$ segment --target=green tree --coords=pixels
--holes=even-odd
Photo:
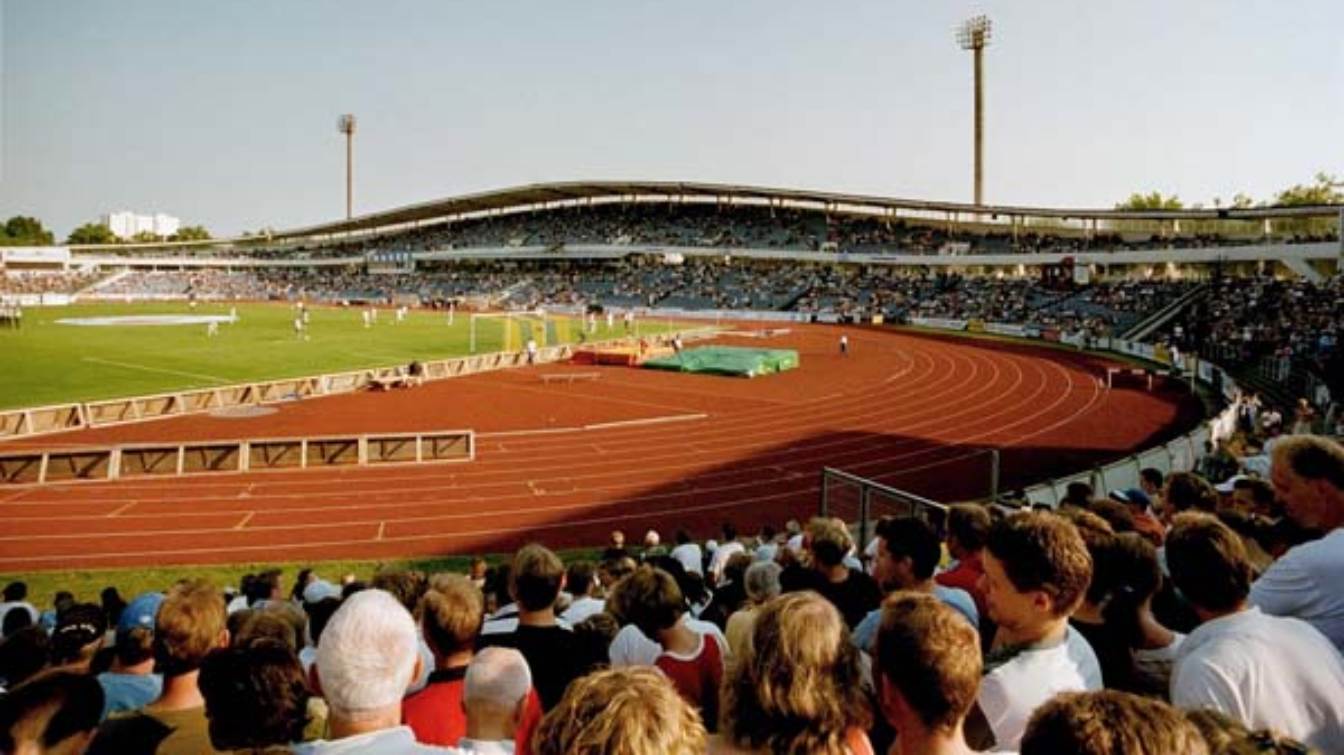
[[[153,243],[163,241],[162,237],[155,234],[151,231],[142,231],[131,237],[130,242],[135,243]]]
[[[184,226],[179,228],[178,232],[169,238],[170,241],[185,241],[208,240],[213,237],[204,226],[197,225],[195,226]]]
[[[1177,210],[1185,207],[1177,195],[1165,196],[1158,191],[1154,191],[1148,194],[1136,193],[1131,194],[1129,198],[1123,202],[1116,204],[1115,209],[1120,210]]]
[[[31,216],[12,216],[4,225],[0,232],[0,245],[19,246],[49,246],[54,244],[54,235],[43,227],[42,222]]]
[[[87,223],[74,229],[64,243],[73,245],[88,244],[113,244],[118,242],[117,238],[107,226],[100,223]]]
[[[1311,184],[1297,184],[1278,193],[1275,198],[1275,203],[1279,205],[1292,206],[1337,204],[1344,203],[1344,183],[1331,174],[1321,172],[1316,174]]]

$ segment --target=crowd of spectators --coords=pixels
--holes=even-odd
[[[246,576],[238,591],[187,579],[124,602],[112,587],[94,604],[62,591],[40,612],[18,582],[6,586],[0,610],[0,751],[119,753],[673,753],[942,753],[995,752],[1174,755],[1339,752],[1344,744],[1344,484],[1344,446],[1319,436],[1293,434],[1272,443],[1269,479],[1244,478],[1215,486],[1195,472],[1144,471],[1142,487],[1100,494],[1078,484],[1055,511],[960,503],[934,521],[919,516],[881,519],[872,542],[861,548],[843,521],[821,518],[742,536],[730,524],[703,545],[680,531],[670,551],[652,531],[634,548],[617,532],[597,559],[565,562],[541,544],[528,545],[492,567],[477,558],[465,575],[382,569],[366,581],[303,570],[287,591],[277,570]]]
[[[73,294],[95,283],[104,274],[94,271],[82,271],[7,271],[0,275],[0,297],[11,295],[49,294]]]
[[[543,307],[642,307],[699,310],[786,310],[823,319],[867,322],[878,316],[898,323],[916,316],[1014,323],[1087,330],[1095,335],[1109,335],[1162,308],[1196,284],[1161,280],[1122,280],[1061,288],[1044,286],[1039,279],[915,272],[879,265],[829,265],[718,256],[690,257],[670,265],[662,255],[634,255],[614,260],[569,260],[462,263],[430,267],[406,274],[368,274],[359,267],[262,268],[251,271],[131,272],[98,289],[95,293],[122,296],[195,295],[204,298],[398,303],[409,300],[432,306],[453,301],[516,309]]]
[[[588,206],[571,206],[462,219],[356,239],[321,243],[284,241],[250,253],[264,257],[340,258],[361,257],[375,251],[425,252],[456,249],[544,247],[574,245],[745,248],[856,254],[980,255],[985,254],[1046,253],[1069,254],[1090,251],[1125,251],[1168,248],[1182,249],[1266,243],[1260,236],[1224,236],[1195,232],[1173,232],[1159,235],[1125,232],[1042,231],[961,225],[956,227],[935,220],[897,219],[745,204],[719,203],[606,203]],[[1332,235],[1280,233],[1270,240],[1280,243],[1303,243],[1335,240]]]

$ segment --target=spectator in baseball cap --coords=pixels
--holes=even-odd
[[[116,629],[115,655],[111,669],[97,677],[106,695],[102,718],[106,719],[112,712],[137,710],[158,698],[162,690],[162,676],[153,672],[154,664],[153,643],[156,614],[165,597],[162,593],[150,592],[138,596],[122,609]]]
[[[77,671],[87,671],[94,656],[102,645],[103,636],[106,629],[106,619],[101,606],[88,603],[77,603],[69,606],[58,613],[52,636],[52,659],[55,666]]]

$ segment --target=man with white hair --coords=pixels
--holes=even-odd
[[[458,749],[465,753],[481,753],[491,755],[513,755],[515,751],[515,735],[523,717],[532,682],[529,666],[520,652],[511,648],[491,647],[483,650],[474,657],[467,670],[464,682],[463,704],[467,717],[467,735],[458,741]]]
[[[324,630],[313,669],[314,684],[329,706],[329,740],[319,740],[294,747],[298,755],[329,755],[353,753],[364,755],[437,753],[452,751],[416,743],[412,729],[401,724],[401,701],[412,681],[419,677],[418,633],[412,616],[392,594],[370,588],[350,596],[334,614]]]

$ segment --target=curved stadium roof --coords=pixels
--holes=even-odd
[[[1164,211],[1064,208],[1039,208],[1005,205],[985,205],[890,198],[866,195],[696,182],[629,181],[581,181],[532,184],[436,200],[323,224],[274,232],[272,238],[278,239],[357,232],[493,210],[508,210],[551,203],[581,200],[618,200],[624,198],[650,198],[739,199],[821,207],[848,206],[873,210],[939,212],[953,216],[969,214],[1071,219],[1155,220],[1207,219],[1218,220],[1249,220],[1271,217],[1332,215],[1341,209],[1340,205],[1231,209],[1197,209]]]

